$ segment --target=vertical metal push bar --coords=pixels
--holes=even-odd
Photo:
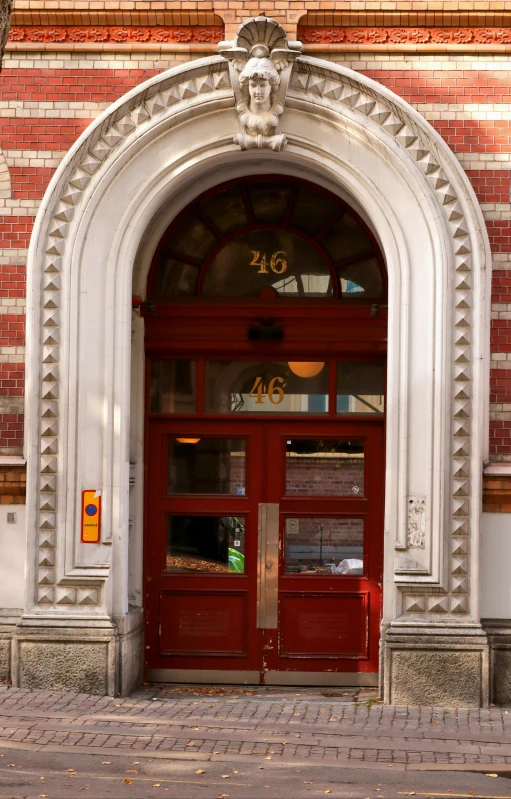
[[[260,503],[258,507],[259,511],[258,518],[258,560],[257,577],[258,581],[257,602],[257,627],[261,629],[276,629],[278,616],[278,564],[279,542],[279,505],[275,503]]]

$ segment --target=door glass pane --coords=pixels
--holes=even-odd
[[[258,184],[251,183],[247,185],[255,220],[260,223],[268,222],[273,223],[283,222],[290,195],[290,188],[289,184],[270,184],[266,183]]]
[[[328,365],[324,363],[298,362],[220,361],[211,361],[205,363],[205,413],[258,413],[273,414],[277,413],[320,414],[328,412]],[[297,372],[313,375],[308,377],[299,376]]]
[[[245,547],[245,517],[202,516],[168,516],[167,527],[167,543],[166,572],[238,573],[245,573],[244,557]]]
[[[294,439],[286,441],[286,494],[308,496],[364,496],[364,441],[354,441]]]
[[[216,244],[216,239],[207,226],[192,212],[181,221],[173,236],[171,244],[173,252],[201,261],[204,259]]]
[[[333,289],[329,266],[320,251],[308,241],[286,230],[257,230],[244,233],[227,243],[214,257],[207,271],[203,289],[204,296],[217,297],[257,297],[264,288],[272,287],[281,296],[294,298],[305,297],[323,297],[332,295]]]
[[[372,243],[364,229],[348,214],[344,214],[324,235],[320,237],[320,243],[326,250],[334,262],[338,262],[350,257],[372,249]]]
[[[246,443],[244,439],[199,438],[193,435],[187,436],[183,435],[175,438],[169,438],[168,461],[168,494],[214,494],[245,495],[245,469]]]
[[[337,394],[336,405],[337,413],[380,414],[384,413],[385,408],[384,401],[384,365],[376,363],[349,363],[343,362],[337,364]]]
[[[196,412],[196,362],[189,361],[152,360],[150,370],[150,413],[177,413],[184,414]]]
[[[364,261],[353,264],[342,269],[339,273],[340,286],[343,299],[357,300],[382,298],[383,294],[383,285],[381,273],[378,262],[378,258],[374,257]]]
[[[284,523],[285,549],[285,573],[339,576],[344,575],[361,575],[364,571],[364,520],[357,518],[337,518],[287,517]]]
[[[339,209],[339,205],[333,202],[332,197],[313,190],[309,187],[302,186],[299,190],[294,206],[291,224],[296,227],[312,236],[318,234],[330,221],[334,215],[338,213]]]
[[[159,297],[193,296],[195,293],[199,272],[198,268],[184,263],[171,257],[164,256],[161,260],[157,276],[154,294]]]
[[[217,229],[224,235],[247,225],[248,221],[246,215],[244,204],[239,186],[233,186],[220,192],[206,198],[202,200],[200,205],[202,213],[206,215]]]

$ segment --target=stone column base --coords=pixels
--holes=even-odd
[[[486,634],[480,627],[468,628],[422,628],[400,627],[390,625],[381,640],[384,651],[384,702],[395,705],[419,705],[449,707],[487,707],[489,702],[489,650]]]
[[[138,610],[112,622],[69,619],[22,619],[15,631],[12,641],[12,686],[36,690],[69,691],[112,696],[129,693],[141,682],[142,640],[142,612]]]

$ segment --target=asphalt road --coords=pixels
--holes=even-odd
[[[178,799],[255,799],[266,797],[274,799],[298,799],[328,795],[340,799],[365,799],[371,797],[398,799],[405,796],[430,797],[459,797],[493,799],[511,799],[511,779],[504,775],[492,777],[480,773],[451,771],[409,771],[397,764],[383,768],[379,765],[348,767],[305,763],[282,764],[256,759],[252,762],[240,762],[225,755],[218,762],[196,758],[176,758],[111,755],[107,757],[78,753],[71,746],[69,753],[58,753],[0,749],[0,799],[77,799],[88,796],[97,799],[171,797]]]

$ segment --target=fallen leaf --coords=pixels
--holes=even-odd
[[[39,797],[39,799],[47,799],[48,797],[48,795],[44,794],[40,794]]]
[[[159,783],[155,783],[157,784],[153,784],[153,785],[152,787],[158,788],[156,787],[161,787]]]
[[[233,773],[236,774],[240,773],[238,771],[238,770],[233,769]]]
[[[41,776],[40,779],[42,781],[44,781],[45,777],[43,776]]]
[[[439,723],[438,721],[434,721],[433,724],[434,725],[438,725]]]
[[[102,761],[101,764],[104,765],[110,765],[111,763],[111,761]]]
[[[134,761],[134,765],[138,765],[140,762],[141,761]]]
[[[201,769],[200,769],[195,772],[197,774],[201,774],[205,773],[205,770]]]
[[[228,774],[224,774],[220,776],[223,776],[221,777],[225,779],[230,777],[230,775]]]
[[[67,769],[66,772],[71,773],[75,773],[75,769],[71,768],[69,769]]]
[[[324,793],[332,793],[332,789],[328,789],[324,791],[326,792]]]
[[[138,770],[134,769],[129,769],[124,772],[126,773],[137,774],[138,772]]]
[[[213,755],[220,754],[220,752],[218,751],[216,751],[212,753]]]
[[[267,760],[271,760],[272,759],[271,755],[264,758]]]
[[[219,794],[217,798],[218,799],[228,799],[229,795],[227,794]]]
[[[196,746],[195,742],[192,741],[188,743],[187,746]]]
[[[126,785],[131,785],[132,783],[132,781],[131,780],[127,778],[123,778],[123,783],[128,784]]]
[[[494,777],[494,778],[498,777],[498,774],[494,773],[489,773],[485,775],[489,777]]]

